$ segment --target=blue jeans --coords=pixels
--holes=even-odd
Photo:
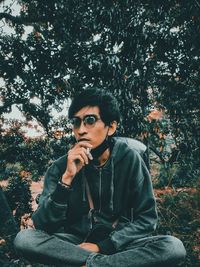
[[[58,266],[75,267],[85,265],[88,267],[166,267],[179,266],[183,263],[186,254],[184,246],[180,240],[171,236],[155,236],[138,239],[129,244],[122,250],[112,255],[105,255],[91,252],[76,246],[84,241],[78,237],[70,234],[62,233],[58,233],[50,235],[43,231],[30,229],[23,230],[17,234],[14,243],[16,250],[22,254],[26,258],[32,261]]]

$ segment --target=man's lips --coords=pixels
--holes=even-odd
[[[84,138],[82,138],[77,141],[79,142],[84,141],[89,142],[91,140]]]

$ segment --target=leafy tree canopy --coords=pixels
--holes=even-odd
[[[48,0],[38,1],[19,0],[14,2],[21,6],[19,15],[14,16],[12,12],[12,6],[7,5],[8,1],[1,1],[3,10],[0,14],[0,20],[14,29],[14,34],[1,34],[0,43],[1,52],[0,57],[0,74],[5,84],[1,87],[2,95],[2,104],[0,108],[0,113],[9,111],[12,104],[17,104],[28,118],[35,117],[44,127],[47,131],[51,119],[50,110],[54,105],[58,110],[61,102],[89,85],[101,86],[114,93],[119,100],[123,117],[121,133],[125,135],[134,136],[148,129],[148,124],[145,118],[152,107],[164,108],[169,115],[172,123],[175,136],[180,136],[181,131],[184,140],[191,140],[191,135],[198,139],[197,132],[199,128],[199,104],[200,92],[199,88],[200,50],[200,4],[199,0],[185,1],[148,1],[108,0],[102,1]],[[30,101],[35,97],[39,98],[41,103],[37,105]],[[185,123],[192,132],[184,131]],[[27,33],[27,25],[32,27],[31,32]]]

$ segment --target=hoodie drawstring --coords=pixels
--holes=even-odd
[[[114,195],[114,163],[112,157],[111,159],[111,186],[110,190],[111,188],[110,192],[111,190],[110,202],[109,206],[112,212],[113,212],[114,209],[113,204],[114,199],[113,201]]]
[[[86,180],[85,176],[85,172],[83,168],[82,175],[82,183],[83,197],[82,199],[85,203],[86,199],[86,182],[85,178]]]

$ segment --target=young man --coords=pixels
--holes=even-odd
[[[16,249],[29,259],[43,263],[59,266],[126,267],[139,267],[178,266],[183,262],[185,255],[185,250],[181,241],[171,236],[151,236],[156,227],[157,219],[156,205],[151,182],[148,170],[140,154],[144,153],[144,146],[131,139],[113,137],[120,119],[119,107],[115,98],[107,92],[99,89],[87,89],[73,99],[69,112],[76,143],[68,152],[67,156],[62,157],[53,163],[46,173],[43,192],[39,200],[39,205],[32,217],[35,228],[21,231],[17,236],[15,240]]]

